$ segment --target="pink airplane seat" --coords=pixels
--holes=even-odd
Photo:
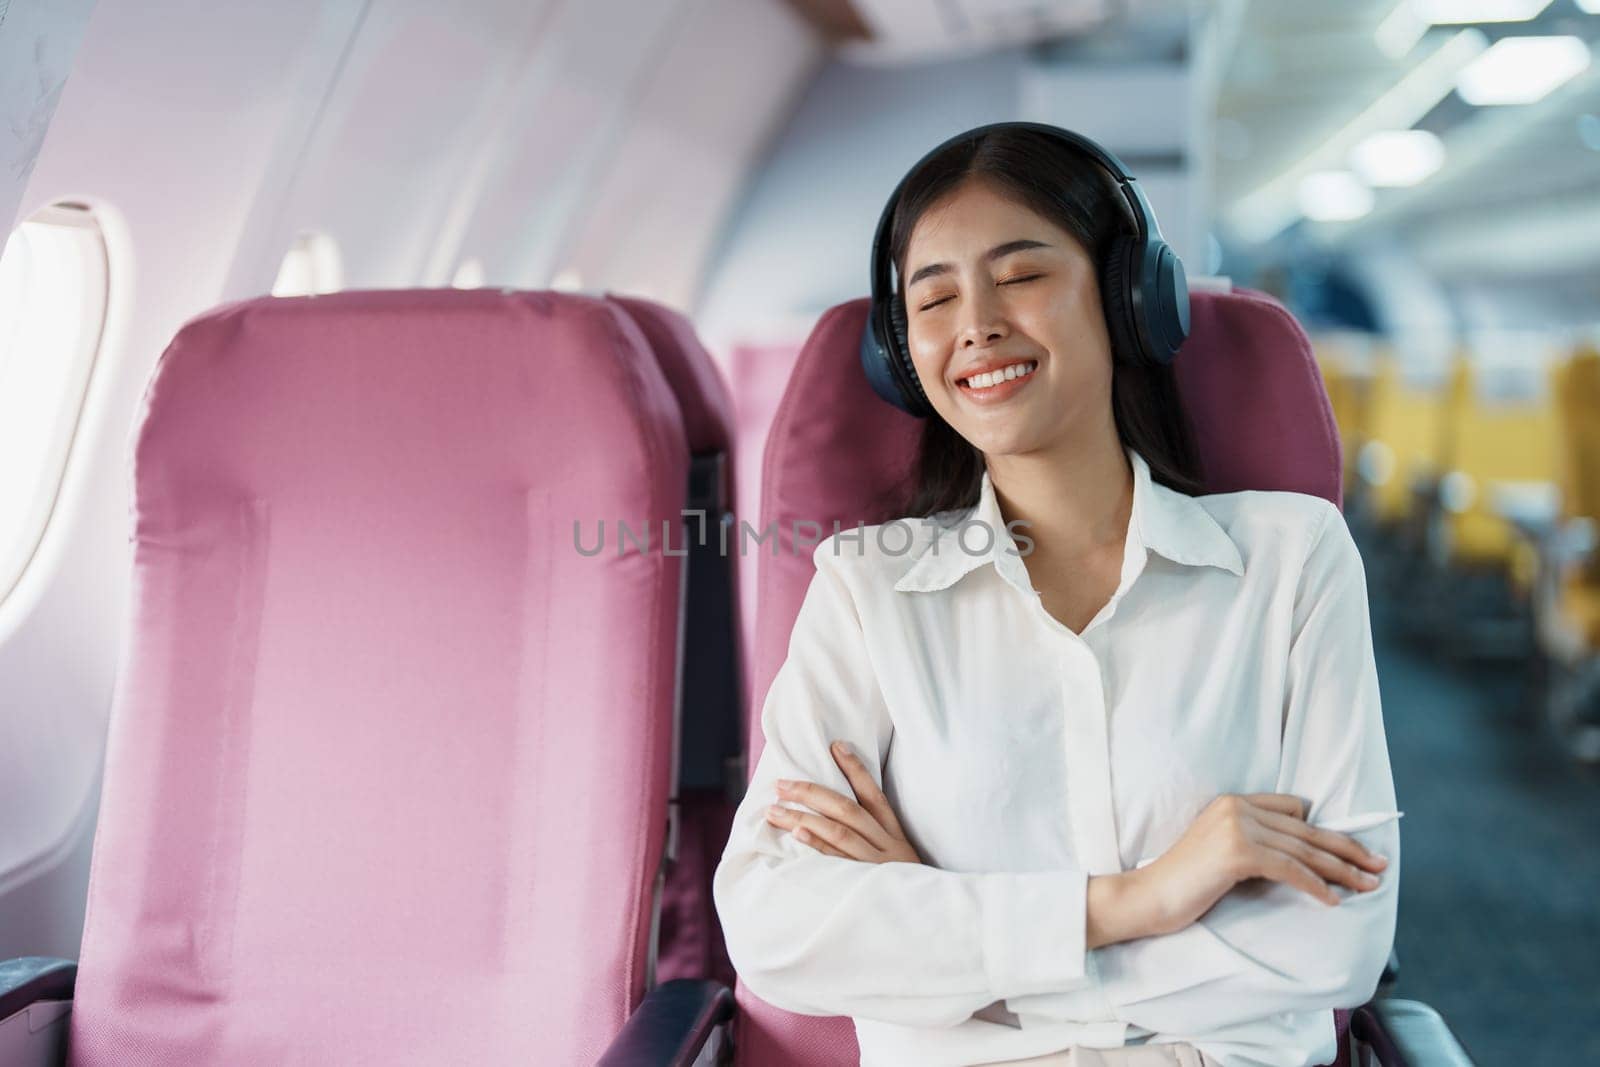
[[[131,636],[112,714],[82,953],[74,991],[68,965],[15,962],[0,1021],[72,996],[68,1061],[85,1067],[596,1063],[646,995],[651,899],[667,825],[682,563],[658,542],[683,509],[690,461],[678,406],[636,323],[606,300],[545,293],[426,291],[251,300],[208,313],[182,328],[156,368],[135,446]],[[708,1026],[727,992],[673,982],[657,991]]]
[[[876,398],[857,361],[868,301],[858,299],[825,312],[799,357],[768,438],[762,476],[762,527],[777,526],[778,550],[759,559],[759,616],[751,665],[755,698],[748,713],[749,767],[755,768],[763,744],[759,716],[765,695],[787,654],[790,632],[814,570],[811,551],[795,544],[796,521],[810,520],[829,532],[835,519],[844,527],[893,519],[890,508],[909,485],[921,424]],[[1175,366],[1211,492],[1262,489],[1298,491],[1341,503],[1341,452],[1332,413],[1307,338],[1296,321],[1280,306],[1260,293],[1193,294],[1191,334]],[[851,1020],[794,1015],[763,1002],[740,983],[734,1031],[735,1063],[752,1067],[841,1067],[859,1062]],[[1412,1035],[1390,1041],[1390,1050],[1405,1047],[1413,1059],[1379,1058],[1383,1064],[1471,1062],[1433,1054],[1446,1045],[1434,1032],[1443,1022],[1427,1007],[1403,1001]],[[1350,1010],[1335,1015],[1340,1064],[1350,1063]],[[1379,1012],[1368,1012],[1366,1031],[1388,1041]]]
[[[678,756],[668,841],[670,858],[661,898],[656,979],[707,978],[731,987],[735,979],[711,897],[712,878],[744,786],[744,714],[737,604],[736,553],[722,550],[721,530],[736,533],[734,406],[727,382],[683,314],[642,298],[608,294],[638,324],[679,404],[690,454],[686,533],[686,593]]]

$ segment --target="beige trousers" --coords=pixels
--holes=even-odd
[[[1205,1056],[1188,1043],[1137,1045],[1106,1049],[1076,1047],[1062,1051],[1018,1060],[998,1061],[983,1067],[1011,1067],[1024,1064],[1030,1067],[1217,1067],[1216,1061]]]

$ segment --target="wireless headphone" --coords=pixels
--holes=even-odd
[[[890,404],[920,418],[934,413],[915,371],[907,345],[907,315],[889,257],[888,242],[893,216],[906,181],[930,159],[952,146],[1000,130],[1031,130],[1086,153],[1112,175],[1131,209],[1134,233],[1114,236],[1098,271],[1103,307],[1114,354],[1120,358],[1156,365],[1170,364],[1189,333],[1190,310],[1188,287],[1181,260],[1162,238],[1154,214],[1136,181],[1113,155],[1086,137],[1052,125],[1028,122],[1001,122],[978,127],[947,140],[923,156],[896,186],[878,221],[872,247],[871,305],[860,347],[861,362],[874,391]]]

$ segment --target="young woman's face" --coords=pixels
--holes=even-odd
[[[1111,358],[1095,267],[1087,251],[1070,232],[1000,194],[980,180],[969,180],[924,212],[912,231],[905,260],[907,329],[910,356],[933,408],[966,440],[987,455],[1020,454],[1048,448],[1085,419],[1110,418]]]

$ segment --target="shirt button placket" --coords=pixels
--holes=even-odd
[[[1064,733],[1066,740],[1067,801],[1077,857],[1090,875],[1118,873],[1122,870],[1113,803],[1106,694],[1098,658],[1086,640],[1067,631],[1063,641],[1063,706],[1067,727]]]

